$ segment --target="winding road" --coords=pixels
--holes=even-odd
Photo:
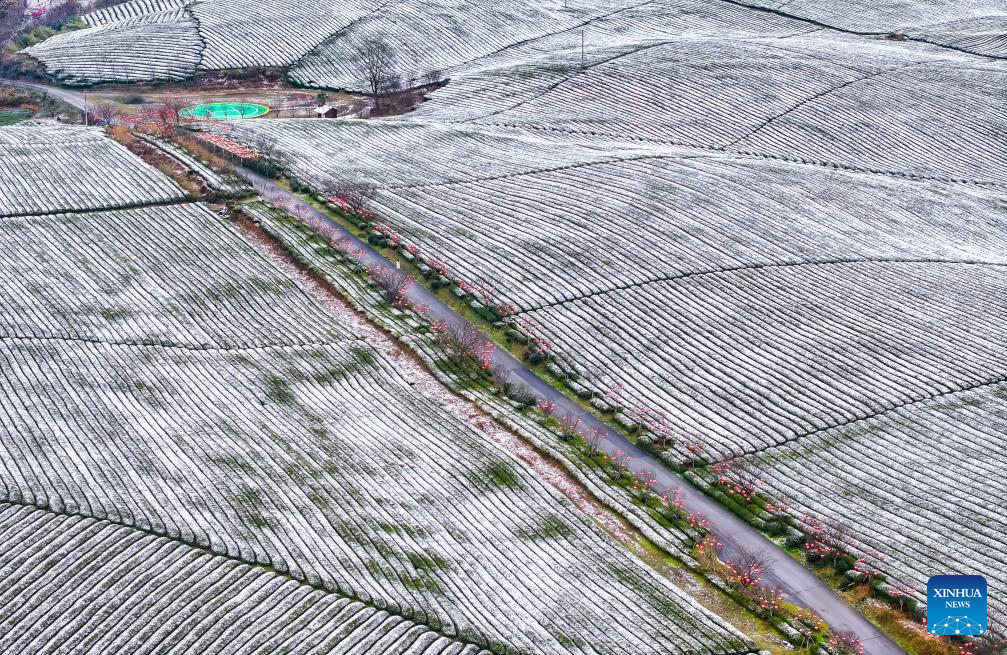
[[[53,98],[64,102],[79,109],[83,110],[85,106],[86,93],[82,91],[57,87],[35,82],[5,78],[0,78],[0,82],[13,86],[36,91],[46,94]]]
[[[663,462],[610,428],[533,372],[503,349],[497,348],[493,354],[494,363],[502,365],[514,376],[524,381],[538,398],[556,403],[558,412],[581,419],[585,429],[598,429],[608,436],[599,446],[610,455],[620,451],[630,457],[630,468],[637,473],[649,472],[661,487],[680,488],[686,511],[701,513],[710,523],[710,528],[724,545],[722,556],[730,559],[743,550],[760,554],[768,562],[763,580],[782,590],[787,601],[815,611],[837,632],[849,632],[862,641],[865,655],[903,655],[904,651],[891,639],[859,613],[801,563],[759,532],[678,475]],[[331,225],[333,229],[350,239],[363,254],[364,265],[391,268],[393,264],[369,245],[285,188],[247,169],[238,168],[237,172],[267,201],[284,201],[288,210],[302,216],[310,215]],[[467,321],[422,285],[413,285],[408,294],[411,300],[431,307],[431,319],[457,324]],[[44,93],[81,109],[85,105],[83,92],[31,82],[0,80]]]

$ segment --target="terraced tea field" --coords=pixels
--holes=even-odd
[[[27,127],[4,130],[4,142],[33,145],[25,166],[72,160],[81,147],[115,156],[116,185],[87,188],[68,177],[46,213],[0,218],[5,240],[4,268],[8,285],[0,327],[0,369],[7,392],[0,449],[0,572],[9,583],[0,593],[1,644],[8,652],[123,652],[227,651],[473,653],[484,649],[533,653],[741,653],[752,648],[740,633],[632,556],[521,462],[484,438],[473,423],[420,388],[381,350],[335,318],[310,292],[202,204],[162,199],[174,184],[93,130]],[[34,208],[35,196],[5,186],[11,208]],[[130,209],[89,210],[120,202],[120,191],[129,190]],[[57,205],[74,190],[81,211]],[[41,593],[57,585],[58,597]]]
[[[689,462],[698,447],[713,463],[744,455],[766,479],[766,495],[792,504],[792,513],[848,521],[849,547],[858,555],[880,552],[893,578],[921,602],[928,575],[982,561],[993,588],[1007,590],[1007,568],[999,555],[999,514],[965,524],[925,514],[910,498],[931,498],[938,508],[958,508],[965,498],[987,494],[982,475],[962,470],[954,492],[922,472],[946,446],[954,420],[968,443],[998,432],[993,418],[954,412],[938,417],[926,409],[993,392],[1004,379],[1004,227],[1007,222],[1003,131],[993,101],[1007,81],[1005,64],[933,42],[890,40],[822,28],[827,17],[802,16],[795,5],[778,14],[737,7],[670,10],[671,3],[647,3],[592,20],[583,54],[576,30],[543,36],[453,67],[450,82],[405,117],[376,121],[273,121],[243,125],[231,134],[250,143],[273,143],[290,174],[324,194],[351,180],[377,186],[372,208],[386,225],[460,281],[488,290],[498,302],[516,306],[516,320],[550,343],[560,368],[578,373],[577,388],[646,421],[672,444],[663,455],[674,464]],[[866,437],[824,437],[894,420],[903,412],[915,412],[916,434],[884,428],[884,445]],[[918,16],[900,16],[894,8],[849,15],[873,23],[879,35],[922,24]],[[901,525],[926,521],[959,555],[950,563],[924,538],[908,543]],[[1004,464],[1002,448],[976,446],[983,469]],[[975,17],[948,4],[942,22]],[[900,448],[906,463],[865,453]],[[817,487],[818,469],[832,471]],[[996,397],[981,402],[995,413]]]
[[[603,398],[630,422],[644,418],[672,465],[742,459],[790,513],[840,523],[851,552],[875,560],[902,592],[920,601],[929,574],[980,571],[991,581],[993,624],[1005,628],[1004,504],[995,474],[1007,463],[1002,436],[1007,268],[1007,140],[1001,101],[1007,80],[1003,3],[632,0],[458,6],[432,0],[302,6],[209,0],[135,0],[92,15],[89,29],[57,36],[28,49],[55,77],[75,83],[180,79],[202,70],[279,66],[299,85],[361,90],[365,85],[355,60],[363,42],[376,35],[394,44],[399,81],[446,80],[409,114],[382,120],[257,120],[233,127],[228,136],[275,153],[290,176],[326,195],[352,182],[376,186],[372,207],[382,223],[451,277],[516,308],[513,323],[551,345],[551,357],[579,395]],[[28,448],[8,474],[24,499],[101,517],[136,517],[174,531],[222,555],[261,563],[374,606],[374,598],[444,637],[551,652],[574,648],[731,651],[733,632],[642,571],[604,568],[617,551],[550,492],[409,386],[380,356],[365,350],[295,289],[237,255],[206,209],[136,207],[179,199],[115,148],[76,136],[39,166],[44,180],[96,177],[74,161],[91,153],[121,174],[80,201],[30,185],[1,201],[11,239],[36,256],[7,320],[29,335],[32,328],[97,338],[66,355],[30,339],[10,345],[10,361],[31,362],[21,389],[39,383],[49,396],[23,396],[11,416],[63,428],[67,416],[96,414],[100,419]],[[31,280],[69,246],[30,213],[95,234],[111,220],[175,222],[213,256],[178,255],[193,271],[171,280],[141,245],[128,246],[138,272],[95,269],[102,283],[66,305]],[[120,425],[157,427],[123,484],[90,473],[51,474],[92,441],[113,454],[137,449]],[[119,331],[141,341],[112,348],[140,386],[115,387],[107,343]],[[114,275],[161,290],[99,305]],[[100,237],[84,236],[106,267],[123,258]],[[512,583],[503,572],[512,561],[534,562],[534,573]],[[608,610],[600,619],[576,589],[593,589]],[[151,248],[179,251],[168,230],[154,232]],[[270,496],[252,483],[264,479],[284,491]],[[14,142],[10,161],[34,157]],[[109,211],[84,218],[66,212],[83,208]],[[214,274],[232,281],[222,289],[207,288]],[[151,52],[124,47],[139,38]],[[71,260],[72,277],[89,268]],[[319,448],[327,461],[305,458]]]
[[[819,431],[745,458],[781,497],[855,534],[863,552],[884,554],[881,566],[899,589],[913,596],[925,595],[926,581],[940,560],[942,569],[959,575],[984,570],[991,589],[1002,589],[1007,583],[1003,572],[1007,563],[1003,538],[1007,528],[1001,500],[1007,492],[997,472],[1007,457],[1004,442],[1007,388],[1002,379],[907,404],[889,411],[838,427]],[[997,591],[989,595],[989,625],[1002,627],[1007,621],[1007,608]],[[883,476],[868,464],[881,458],[886,462]]]
[[[115,142],[103,137],[96,131],[66,126],[52,126],[30,128],[15,127],[0,131],[0,169],[4,182],[0,189],[0,217],[47,214],[74,209],[84,211],[160,203],[181,200],[186,195],[179,187]]]
[[[484,652],[397,615],[311,587],[283,576],[168,539],[97,519],[59,515],[23,506],[0,503],[0,525],[3,529],[0,570],[16,582],[5,589],[0,601],[7,629],[0,638],[2,652],[51,652],[55,643],[78,652],[182,652],[187,649],[214,653],[226,645],[235,652],[306,652],[313,648],[331,652],[346,648],[360,654],[473,655]],[[60,588],[62,599],[56,604],[44,594],[31,594],[37,588]]]

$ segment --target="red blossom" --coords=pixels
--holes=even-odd
[[[536,404],[536,409],[544,415],[550,417],[557,407],[557,403],[555,402],[544,399],[540,399]]]
[[[218,148],[243,159],[261,159],[262,155],[231,139],[212,133],[198,133],[198,138],[211,144]]]

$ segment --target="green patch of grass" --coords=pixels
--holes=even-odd
[[[213,285],[206,289],[205,293],[207,297],[215,302],[221,302],[225,300],[232,300],[238,297],[240,292],[238,288],[234,283],[224,281]]]
[[[636,591],[648,599],[657,610],[664,616],[670,619],[681,619],[683,615],[683,609],[660,589],[645,583],[635,571],[621,565],[610,564],[606,567],[615,578],[628,587]]]
[[[99,312],[103,319],[109,322],[118,321],[128,317],[129,313],[119,308],[102,308]]]
[[[499,461],[490,464],[477,474],[473,474],[473,482],[478,485],[487,485],[504,488],[516,489],[521,487],[522,481],[519,475],[505,462]]]
[[[363,366],[367,367],[374,366],[376,359],[373,349],[367,346],[361,345],[357,345],[350,348],[356,362]]]
[[[273,374],[266,375],[266,389],[267,397],[278,404],[285,405],[289,405],[293,403],[295,399],[295,395],[291,389],[289,383],[285,380]]]
[[[441,594],[442,590],[436,580],[426,576],[413,576],[406,574],[399,574],[398,577],[404,586],[408,589],[414,591],[425,591],[436,594]]]
[[[331,508],[331,505],[327,499],[319,494],[314,492],[308,492],[307,496],[311,503],[320,509],[327,511]]]
[[[33,111],[29,109],[0,109],[0,127],[9,126],[31,118],[33,114]]]
[[[368,560],[365,566],[369,573],[375,576],[384,576],[384,572],[379,562],[372,559]]]
[[[327,370],[315,372],[312,376],[312,378],[317,384],[325,386],[331,385],[343,379],[347,376],[348,372],[345,367],[332,367]]]
[[[530,532],[530,537],[537,540],[555,540],[567,538],[574,534],[573,528],[567,523],[555,515],[549,514],[538,522],[534,529]]]
[[[248,462],[242,458],[232,455],[226,455],[213,458],[212,461],[219,466],[241,471],[246,474],[252,475],[256,472],[253,466]]]
[[[22,50],[38,43],[58,34],[80,29],[83,29],[87,27],[86,23],[79,17],[75,16],[69,18],[55,29],[46,25],[41,25],[27,32],[22,33],[15,38],[13,44],[13,50]]]
[[[265,506],[259,491],[255,489],[246,489],[239,494],[237,500],[244,506],[246,515],[253,525],[258,528],[267,528],[269,524],[260,511]]]
[[[562,632],[550,630],[550,635],[553,636],[560,645],[567,649],[573,649],[583,647],[586,643],[584,640],[578,637],[572,637]]]
[[[445,571],[451,569],[451,564],[437,553],[425,553],[407,552],[406,555],[409,561],[416,570],[428,572],[433,571]]]

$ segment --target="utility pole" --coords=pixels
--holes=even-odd
[[[87,96],[86,91],[83,96],[84,100],[84,105],[83,110],[84,112],[85,126],[89,126],[88,113]]]

